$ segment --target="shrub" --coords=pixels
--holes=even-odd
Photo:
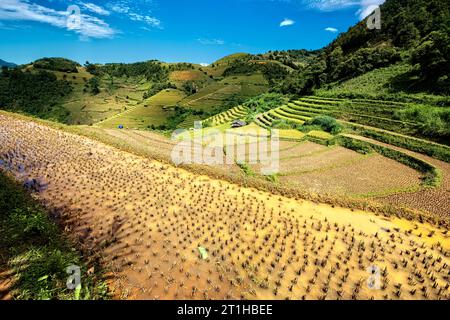
[[[317,116],[307,122],[306,125],[315,126],[319,127],[323,130],[334,135],[339,134],[342,130],[342,125],[339,124],[336,119],[333,118],[329,116]]]

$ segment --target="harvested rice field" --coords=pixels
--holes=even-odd
[[[364,156],[360,155],[346,162],[342,162],[341,164],[332,162],[329,166],[314,171],[290,175],[281,177],[281,181],[297,184],[313,192],[323,192],[362,196],[387,192],[400,192],[405,190],[419,188],[421,183],[421,177],[420,173],[395,161],[379,155]],[[324,161],[324,157],[319,157],[320,161]]]
[[[0,157],[3,169],[21,181],[37,179],[41,188],[34,194],[64,226],[66,233],[79,243],[86,255],[95,256],[109,272],[109,285],[116,299],[443,299],[449,299],[450,243],[447,224],[439,226],[396,217],[390,217],[280,196],[195,174],[173,166],[126,152],[84,137],[53,129],[44,125],[2,114],[0,118]],[[381,181],[389,171],[394,176],[400,168],[384,161],[382,157],[373,156],[360,163]],[[413,173],[404,180],[415,180]]]

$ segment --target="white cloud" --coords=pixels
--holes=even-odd
[[[160,28],[161,28],[161,21],[158,19],[154,17],[146,15],[142,15],[134,13],[129,13],[128,15],[131,20],[135,21],[144,22],[153,27]]]
[[[362,20],[372,13],[376,8],[385,2],[385,0],[301,0],[305,3],[311,8],[317,9],[323,11],[333,11],[355,7],[359,7],[359,9],[356,13],[359,17]]]
[[[385,0],[365,0],[361,1],[361,6],[360,11],[359,9],[357,13],[359,16],[360,20],[362,20],[364,19],[375,11],[375,9],[385,2]]]
[[[85,14],[80,14],[80,23],[74,26],[68,24],[70,13],[66,11],[60,11],[23,0],[1,0],[0,5],[0,20],[19,21],[30,21],[43,23],[51,25],[55,27],[70,30],[85,38],[112,38],[117,32],[113,29],[104,21],[96,17]]]
[[[324,31],[332,32],[333,33],[337,33],[338,31],[338,29],[332,27],[328,27],[324,29],[326,30]]]
[[[92,3],[83,3],[83,2],[80,4],[88,10],[94,13],[101,15],[110,15],[110,12],[107,10],[99,6]]]
[[[360,1],[362,0],[305,0],[305,1],[310,7],[318,9],[324,11],[333,11],[359,5]]]
[[[225,41],[220,39],[210,39],[200,38],[196,40],[203,45],[224,45],[225,43]]]
[[[109,8],[113,11],[117,13],[121,13],[122,14],[127,13],[131,10],[130,9],[127,5],[120,3],[115,3]]]
[[[154,5],[153,1],[149,0],[140,0],[140,4],[138,0],[121,0],[107,4],[108,9],[115,13],[119,14],[123,17],[127,18],[133,21],[141,22],[145,23],[150,26],[156,28],[163,29],[161,21],[157,18],[153,16],[151,10],[147,7]],[[140,28],[145,30],[143,27]]]
[[[206,67],[210,65],[207,63],[201,63],[199,64],[203,67]]]
[[[294,25],[295,23],[295,21],[285,18],[287,19],[285,19],[280,23],[280,27],[284,27]]]

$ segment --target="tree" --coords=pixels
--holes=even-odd
[[[449,75],[450,73],[449,59],[450,51],[450,40],[448,34],[448,29],[446,33],[443,29],[442,31],[435,31],[431,32],[417,48],[413,51],[411,60],[413,64],[419,65],[420,74],[423,79],[436,80],[442,76]]]
[[[187,93],[191,95],[191,94],[195,94],[198,90],[198,88],[195,82],[193,81],[188,81],[183,84],[182,89]]]
[[[99,85],[99,81],[97,77],[92,77],[87,83],[87,85],[90,89],[91,94],[96,95],[100,93]]]
[[[416,28],[412,22],[411,22],[401,25],[401,26],[394,40],[395,44],[400,47],[407,48],[414,46],[414,45],[420,37],[420,33],[418,29]]]
[[[85,65],[86,71],[93,75],[98,75],[98,71],[96,65],[89,63],[89,61],[86,61]]]
[[[327,66],[328,64],[328,72],[332,80],[333,79],[338,79],[341,73],[342,64],[344,60],[344,56],[342,48],[338,45],[330,54],[328,57]]]

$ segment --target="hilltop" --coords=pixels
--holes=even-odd
[[[2,60],[1,58],[0,61],[0,67],[6,66],[7,67],[11,68],[17,66],[16,64]]]

